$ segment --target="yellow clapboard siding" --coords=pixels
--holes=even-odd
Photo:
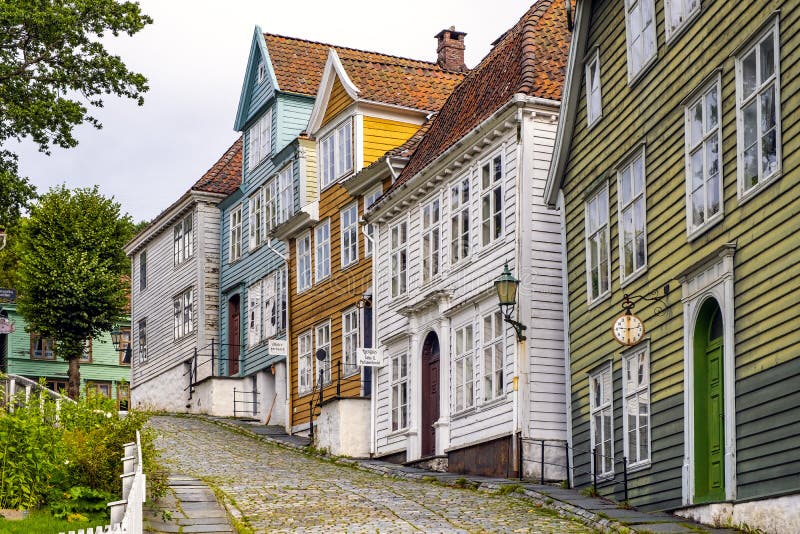
[[[416,124],[365,116],[363,120],[364,146],[364,156],[363,165],[366,166],[380,158],[388,151],[401,145],[416,133],[420,126]]]
[[[335,118],[345,109],[355,101],[347,94],[347,93],[337,75],[334,82],[323,118],[322,125],[326,124],[330,121]]]

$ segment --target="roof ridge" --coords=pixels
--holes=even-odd
[[[242,142],[243,136],[240,135],[217,161],[195,182],[190,189],[194,190],[197,187],[204,181],[209,181],[219,175],[220,171],[228,165],[238,152],[242,150]]]

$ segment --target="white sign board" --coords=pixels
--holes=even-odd
[[[383,353],[380,349],[372,348],[357,348],[357,364],[360,366],[367,366],[380,367],[385,365]]]
[[[285,340],[280,340],[270,339],[268,342],[268,351],[270,355],[288,356],[288,342]]]

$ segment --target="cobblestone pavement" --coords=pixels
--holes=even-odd
[[[440,486],[430,483],[398,480],[344,466],[336,465],[242,435],[201,420],[175,417],[154,417],[150,423],[160,434],[157,445],[161,450],[164,463],[173,471],[197,477],[219,488],[242,514],[244,522],[256,532],[349,532],[500,532],[575,533],[591,532],[585,526],[556,516],[553,512],[538,508],[532,503],[514,497]]]

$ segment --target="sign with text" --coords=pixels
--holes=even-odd
[[[14,301],[16,298],[16,289],[0,288],[0,300],[10,301]]]
[[[385,365],[383,353],[380,349],[372,348],[358,348],[356,353],[357,359],[357,364],[360,366],[380,367]]]
[[[268,350],[269,354],[274,355],[288,356],[288,342],[285,340],[280,340],[272,339],[268,341]]]
[[[9,334],[14,332],[14,325],[8,318],[4,317],[0,317],[0,335],[5,334]]]

